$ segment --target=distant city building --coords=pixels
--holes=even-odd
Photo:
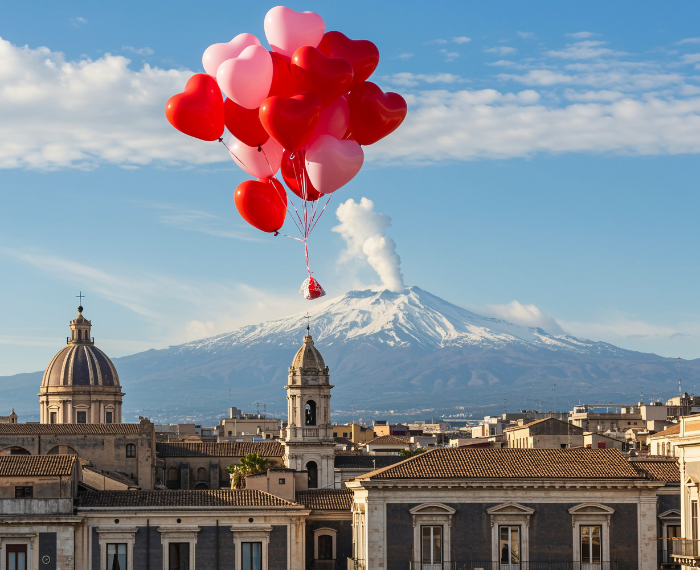
[[[268,418],[263,414],[246,414],[234,406],[229,409],[229,417],[222,419],[218,432],[220,441],[232,440],[239,436],[251,436],[269,440],[274,439],[279,439],[281,420],[273,418]]]
[[[14,407],[13,409],[12,407],[11,412],[8,416],[0,416],[0,424],[3,423],[17,423],[18,417],[16,413],[14,411]]]
[[[350,423],[343,425],[333,425],[333,434],[334,438],[347,438],[355,444],[361,444],[375,439],[376,435],[372,429],[355,423]]]
[[[537,420],[521,426],[512,426],[505,429],[508,447],[515,448],[546,449],[560,449],[584,446],[584,432],[582,428],[554,418]]]

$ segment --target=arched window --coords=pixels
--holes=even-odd
[[[82,330],[78,330],[78,340],[82,340]]]
[[[170,468],[168,471],[168,481],[173,482],[177,481],[178,477],[178,470],[175,468]]]
[[[306,405],[305,410],[306,410],[305,415],[305,426],[316,426],[316,404],[313,400],[309,400]]]
[[[307,462],[308,480],[308,489],[314,489],[318,488],[318,469],[317,464],[313,461]]]
[[[126,449],[126,457],[129,458],[135,458],[136,456],[136,446],[133,444],[127,444]]]
[[[206,480],[206,469],[202,467],[199,467],[197,471],[197,479],[198,481],[202,481]]]

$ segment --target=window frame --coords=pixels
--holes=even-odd
[[[499,542],[498,546],[499,554],[499,567],[508,566],[519,566],[522,562],[522,538],[523,532],[521,524],[498,524],[498,538]],[[504,563],[501,558],[502,553],[501,551],[502,529],[508,529],[508,541],[509,561]],[[512,562],[513,558],[512,545],[513,545],[512,534],[512,530],[517,528],[517,555],[519,560],[516,562]]]
[[[491,530],[492,560],[496,561],[500,561],[500,528],[505,527],[520,526],[519,536],[520,546],[520,564],[529,562],[529,535],[530,519],[536,510],[514,502],[509,502],[487,509],[487,513],[491,516]],[[514,566],[512,563],[508,566]]]
[[[95,528],[99,537],[100,559],[100,569],[103,570],[107,568],[107,544],[126,544],[127,560],[127,570],[133,570],[134,566],[133,559],[133,552],[135,540],[135,535],[138,530],[137,526],[111,525],[106,526],[99,526]]]
[[[87,424],[87,411],[85,410],[76,410],[76,424]],[[80,421],[81,415],[82,413],[84,416],[84,421]]]
[[[132,443],[127,443],[126,447],[125,445],[125,450],[126,458],[136,458],[136,445]],[[133,455],[131,452],[133,449]]]
[[[233,539],[235,556],[234,567],[238,569],[242,569],[242,543],[255,542],[259,542],[262,544],[261,549],[261,570],[268,570],[269,535],[273,528],[271,525],[234,525],[229,528],[233,534]]]
[[[337,530],[331,528],[325,527],[323,528],[314,529],[313,533],[314,541],[314,560],[319,560],[319,551],[318,544],[320,536],[330,536],[332,539],[332,560],[337,560]]]
[[[34,498],[33,491],[33,485],[23,485],[17,486],[16,484],[15,489],[15,494],[14,499],[29,499]],[[22,495],[18,496],[18,492],[21,488]],[[27,490],[29,490],[29,494],[27,494]]]
[[[106,410],[105,413],[105,423],[110,424],[114,423],[113,420],[114,416],[114,412],[111,410]]]
[[[408,511],[412,514],[414,532],[413,543],[413,553],[414,563],[418,568],[422,563],[422,528],[428,526],[442,526],[442,563],[443,567],[448,567],[451,563],[451,528],[452,516],[455,514],[456,510],[442,503],[425,503],[413,508]]]
[[[602,524],[588,524],[584,523],[579,526],[580,563],[582,564],[595,565],[601,565],[603,554],[603,535]],[[593,534],[591,529],[599,529],[598,537],[600,542],[599,547],[599,552],[598,561],[592,560],[593,556],[593,539],[592,541]],[[588,538],[588,552],[585,552],[583,543],[584,539],[584,529],[589,529]],[[584,561],[584,557],[588,559]]]
[[[611,517],[615,510],[605,505],[597,503],[582,503],[567,510],[572,516],[573,562],[582,562],[581,543],[581,526],[601,526],[601,565],[610,562],[610,525]]]
[[[169,566],[169,547],[170,543],[189,543],[189,570],[195,570],[195,550],[197,542],[198,533],[201,527],[197,525],[188,525],[178,524],[176,525],[164,525],[157,528],[161,535],[163,570],[168,570]]]

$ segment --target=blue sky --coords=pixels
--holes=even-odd
[[[310,241],[312,268],[330,296],[381,282],[361,250],[337,231],[336,207],[348,200],[372,199],[370,218],[358,222],[356,238],[362,240],[376,213],[391,217],[391,228],[377,230],[395,241],[404,280],[472,310],[664,356],[700,357],[700,300],[697,295],[698,195],[700,135],[700,6],[695,2],[569,2],[402,2],[293,2],[290,8],[320,12],[328,29],[376,42],[382,58],[374,78],[384,89],[402,92],[409,104],[409,116],[397,133],[366,150],[366,165],[350,184],[336,193]],[[163,116],[164,102],[201,68],[201,54],[208,45],[251,31],[265,44],[262,19],[272,4],[224,2],[126,2],[3,3],[0,7],[0,100],[0,375],[43,369],[66,335],[80,289],[100,347],[113,357],[165,346],[304,310],[309,304],[296,293],[305,275],[303,251],[296,242],[259,233],[242,222],[233,205],[233,190],[246,176],[217,144],[191,140],[171,128]]]

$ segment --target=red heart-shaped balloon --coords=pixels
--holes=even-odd
[[[339,31],[330,31],[325,33],[317,49],[326,56],[332,58],[340,57],[345,59],[351,64],[354,74],[350,89],[356,85],[369,78],[376,68],[379,62],[379,51],[375,44],[367,40],[352,40]]]
[[[296,94],[296,93],[291,75],[290,62],[289,58],[277,52],[270,51],[273,67],[273,77],[268,97],[277,96],[290,97]]]
[[[225,117],[225,123],[227,128],[231,134],[244,144],[251,147],[256,147],[262,145],[269,139],[269,135],[260,122],[259,113],[259,109],[248,109],[239,105],[230,99],[226,99],[224,103]]]
[[[283,178],[288,187],[299,197],[308,201],[317,201],[323,194],[318,192],[313,186],[309,180],[305,165],[305,150],[297,151],[294,158],[290,158],[291,153],[285,150],[283,154],[281,166],[280,170]],[[305,199],[299,184],[299,180],[302,176],[306,186],[306,195]]]
[[[353,79],[353,67],[347,60],[337,57],[328,58],[315,47],[305,46],[297,49],[292,56],[291,65],[292,78],[297,92],[310,92],[315,94],[321,102],[322,106],[326,107],[332,103],[340,96],[349,90]]]
[[[245,181],[238,185],[234,194],[234,202],[239,213],[251,225],[264,232],[276,232],[281,228],[285,220],[287,201],[286,193],[280,182],[275,179],[267,179],[269,180]]]
[[[215,79],[207,74],[196,74],[189,79],[183,92],[171,97],[166,104],[165,113],[168,120],[175,128],[190,136],[208,141],[218,140],[224,132],[224,106],[222,94]]]
[[[289,98],[276,96],[270,97],[261,104],[259,114],[261,122],[267,132],[287,150],[292,152],[302,149],[309,141],[319,120],[322,108],[319,100],[313,93],[303,93]]]
[[[356,142],[362,145],[370,145],[385,137],[398,128],[403,121],[407,113],[407,103],[401,95],[391,92],[384,93],[377,85],[371,82],[363,82],[354,87],[349,95],[350,117],[349,133]]]

